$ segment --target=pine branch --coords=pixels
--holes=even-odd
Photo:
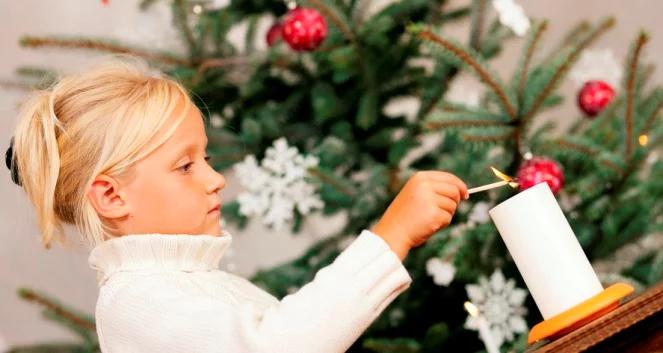
[[[444,62],[438,61],[432,75],[428,81],[431,84],[426,84],[422,86],[422,91],[421,98],[422,102],[417,117],[419,119],[429,114],[431,110],[435,108],[439,100],[443,98],[443,93],[448,88],[450,80],[455,76],[458,71],[458,68]]]
[[[191,57],[195,57],[197,53],[197,44],[191,28],[189,27],[188,10],[186,7],[186,0],[173,0],[172,7],[173,5],[175,24],[180,30],[183,34],[186,43],[189,48],[189,52]]]
[[[548,21],[544,20],[545,21],[539,21],[533,25],[530,31],[517,68],[514,77],[518,79],[517,94],[519,102],[522,102],[523,93],[528,75],[530,63],[537,45],[543,34],[547,28]]]
[[[73,324],[83,329],[86,329],[92,331],[96,331],[96,326],[94,321],[77,315],[67,310],[62,306],[27,288],[21,288],[18,293],[21,298],[38,304],[52,311],[57,315],[66,319]]]
[[[159,0],[141,0],[139,7],[141,11],[145,11],[148,9],[158,1]]]
[[[26,66],[22,66],[16,69],[16,73],[21,76],[34,77],[39,79],[43,79],[45,77],[49,79],[55,79],[58,75],[56,71],[51,69],[46,69],[38,67]]]
[[[484,135],[468,134],[463,134],[462,136],[465,141],[470,142],[486,142],[495,143],[507,141],[513,137],[515,130],[511,129],[512,130],[499,134],[488,134]]]
[[[569,56],[565,61],[555,72],[551,79],[534,100],[534,102],[529,110],[525,114],[523,120],[528,121],[538,110],[547,97],[554,89],[568,71],[572,65],[576,61],[583,49],[589,45],[608,29],[614,25],[614,18],[611,18],[601,21],[601,23],[575,46],[571,51]]]
[[[310,168],[308,170],[310,174],[320,179],[322,182],[332,186],[345,195],[351,197],[356,197],[356,192],[350,188],[334,179],[318,168]]]
[[[30,91],[36,88],[34,85],[28,83],[22,82],[14,82],[10,81],[0,80],[0,87],[2,87],[8,89],[16,89],[22,91]]]
[[[252,15],[247,17],[248,27],[245,35],[244,42],[245,52],[247,56],[253,54],[255,50],[255,39],[259,17],[260,16]]]
[[[554,141],[554,146],[556,146],[576,151],[585,155],[593,157],[605,166],[609,168],[615,172],[619,175],[623,173],[622,169],[611,161],[606,159],[599,158],[599,154],[600,152],[596,149],[589,146],[580,144],[569,140],[564,138],[561,138]]]
[[[470,43],[470,47],[479,52],[481,50],[480,46],[481,42],[481,35],[483,30],[483,26],[485,18],[485,14],[486,0],[473,0],[471,7],[471,24]]]
[[[581,38],[583,35],[585,33],[591,29],[590,23],[586,21],[582,21],[569,30],[565,35],[563,39],[560,44],[561,44],[558,50],[565,46],[570,45],[579,38]]]
[[[330,19],[349,41],[356,43],[356,39],[354,34],[351,29],[347,23],[347,20],[343,21],[340,11],[334,8],[320,0],[305,0],[308,2],[314,7],[318,9],[325,16]]]
[[[152,52],[145,50],[134,48],[103,40],[83,39],[64,39],[44,37],[28,36],[23,36],[20,41],[21,46],[33,48],[50,47],[54,47],[70,49],[86,49],[95,50],[117,54],[129,54],[150,60],[166,64],[173,65],[188,66],[191,64],[187,60],[181,59],[169,54]]]
[[[426,129],[437,129],[453,127],[468,127],[491,126],[508,126],[509,122],[500,119],[502,118],[486,111],[479,111],[467,109],[468,110],[456,111],[441,111],[432,113],[426,120],[425,125]]]
[[[640,134],[648,134],[652,128],[657,117],[659,117],[659,113],[663,107],[663,100],[660,100],[649,116],[646,118],[645,123],[642,129],[641,130]]]
[[[641,32],[635,42],[629,55],[627,62],[627,74],[624,83],[624,88],[626,95],[625,128],[626,127],[625,137],[626,143],[625,158],[629,160],[632,154],[634,137],[633,134],[633,115],[635,94],[634,90],[635,84],[635,80],[637,72],[638,62],[642,49],[648,40],[648,34]]]
[[[492,126],[501,126],[505,123],[500,122],[481,120],[449,120],[447,121],[431,121],[426,123],[426,128],[430,130],[440,129],[454,127],[469,127]]]
[[[507,95],[503,86],[498,82],[498,78],[494,77],[485,66],[477,60],[478,56],[443,38],[437,35],[429,30],[417,25],[413,25],[408,28],[419,36],[418,37],[433,43],[437,44],[448,51],[457,58],[470,67],[489,88],[495,93],[504,109],[512,119],[516,119],[516,111]]]
[[[547,55],[543,62],[544,64],[550,61],[554,57],[556,53],[560,52],[564,48],[568,46],[573,44],[577,39],[582,37],[584,33],[591,29],[591,25],[586,21],[582,21],[576,25],[566,33],[563,39],[559,43],[559,44],[550,51],[551,54]]]
[[[238,57],[218,58],[207,59],[201,62],[197,69],[196,75],[194,77],[193,82],[194,84],[198,83],[206,71],[210,69],[230,66],[237,65],[248,65],[249,63],[248,57],[244,56],[236,56]]]
[[[466,6],[462,7],[460,7],[450,11],[445,12],[442,14],[437,22],[447,22],[459,19],[469,14],[470,12],[470,8]]]

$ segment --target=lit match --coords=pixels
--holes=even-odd
[[[499,178],[503,180],[501,181],[477,187],[472,188],[468,190],[468,194],[472,194],[478,192],[500,187],[505,185],[509,185],[514,188],[518,187],[518,183],[516,178],[507,175],[501,172],[495,168],[491,166],[492,172]]]

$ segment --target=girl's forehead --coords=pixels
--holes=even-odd
[[[182,121],[171,136],[167,139],[162,147],[169,153],[182,154],[188,149],[194,148],[200,145],[202,148],[206,144],[207,138],[202,117],[197,109],[195,107],[188,110]]]

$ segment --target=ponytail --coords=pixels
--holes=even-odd
[[[59,151],[56,134],[61,127],[54,110],[54,93],[46,91],[37,91],[22,107],[14,136],[13,159],[16,163],[15,167],[20,171],[19,181],[36,210],[38,225],[42,235],[41,240],[44,247],[49,248],[53,240],[64,241],[64,234],[61,221],[56,215],[54,204],[56,187],[60,168],[60,162]]]

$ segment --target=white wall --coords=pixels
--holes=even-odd
[[[3,163],[0,173],[0,235],[2,242],[0,246],[0,343],[3,338],[11,345],[74,338],[68,332],[41,318],[37,308],[18,299],[15,293],[17,286],[27,286],[41,290],[92,314],[97,293],[94,274],[87,266],[87,251],[55,248],[49,251],[41,249],[33,212],[19,188],[13,184]],[[165,47],[177,47],[177,43],[167,38],[174,33],[164,16],[138,13],[136,1],[110,0],[110,6],[104,6],[98,1],[62,0],[55,2],[32,0],[13,1],[1,0],[0,7],[0,79],[12,78],[14,69],[20,65],[48,66],[65,71],[72,70],[94,59],[96,55],[84,51],[30,50],[19,48],[17,40],[23,34],[79,34],[89,36],[114,36],[149,45],[156,43]],[[647,28],[653,36],[645,56],[659,67],[663,67],[662,50],[663,28],[659,25],[663,2],[640,0],[589,0],[580,2],[569,0],[548,1],[540,0],[521,1],[530,17],[545,17],[551,19],[550,28],[547,35],[548,45],[561,37],[563,31],[581,19],[595,20],[604,15],[615,15],[618,20],[617,26],[599,41],[594,47],[614,49],[620,61],[639,27]],[[237,272],[248,276],[260,267],[268,266],[293,257],[302,252],[314,237],[323,237],[343,222],[340,217],[332,221],[309,220],[302,234],[296,237],[286,234],[267,234],[259,224],[253,224],[242,234],[229,227],[234,236],[234,256],[230,260],[235,263]],[[0,97],[0,150],[4,156],[16,119],[16,107],[24,92],[2,89]],[[568,123],[579,116],[573,103],[574,85],[566,82],[562,87],[568,99],[566,106],[547,115],[551,118]],[[499,71],[506,76],[514,67],[520,43],[515,41],[508,44],[501,58],[494,62]],[[227,189],[221,192],[222,200],[231,200],[238,191],[237,183],[230,174]],[[451,33],[464,36],[468,33],[465,24],[447,29]],[[655,81],[662,81],[661,70],[655,73]],[[461,4],[466,1],[455,0],[452,4]]]

